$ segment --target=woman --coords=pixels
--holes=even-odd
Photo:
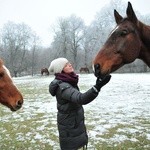
[[[100,90],[102,86],[103,86],[109,82],[111,77],[110,75],[107,76],[103,79],[97,79],[96,84],[96,85],[91,88],[86,92],[82,94],[79,90],[78,83],[78,75],[76,74],[75,73],[73,68],[70,62],[65,58],[57,58],[51,62],[49,69],[49,71],[54,73],[55,77],[55,79],[50,83],[49,90],[52,96],[56,96],[57,102],[57,107],[58,111],[57,116],[57,122],[59,134],[59,138],[61,150],[76,150],[82,147],[83,147],[87,146],[88,140],[88,138],[84,121],[84,114],[83,105],[87,104],[94,100],[97,97]]]

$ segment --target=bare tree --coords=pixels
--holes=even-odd
[[[81,43],[83,38],[85,25],[84,24],[83,20],[82,19],[75,16],[76,15],[72,15],[68,18],[69,26],[69,47],[71,54],[72,52],[74,67],[75,65],[75,69],[77,69],[78,60],[77,58],[79,49],[80,51],[81,49]]]
[[[57,25],[54,29],[55,32],[54,41],[52,44],[53,53],[56,53],[56,57],[60,56],[64,56],[69,58],[74,61],[73,62],[76,69],[78,63],[77,54],[80,49],[80,47],[81,43],[80,43],[83,36],[84,23],[82,19],[75,16],[76,15],[71,15],[70,17],[66,18],[59,18]]]
[[[33,39],[31,51],[32,54],[31,61],[32,59],[31,64],[31,73],[32,77],[34,74],[37,62],[37,57],[38,57],[36,52],[37,52],[39,48],[38,43],[39,45],[39,37],[35,34],[33,34],[32,39]]]
[[[24,23],[20,24],[16,24],[12,22],[7,22],[9,23],[5,24],[2,30],[2,38],[3,52],[3,56],[8,67],[14,76],[18,76],[16,75],[21,73],[21,72],[26,70],[28,66],[27,65],[27,53],[30,47],[31,38],[32,34],[31,28],[25,24]]]
[[[65,18],[62,17],[58,19],[57,23],[53,28],[54,36],[54,40],[52,44],[53,53],[55,53],[54,57],[58,57],[63,56],[67,57],[68,45],[68,32],[69,26],[68,28],[69,23],[68,25],[68,20]]]

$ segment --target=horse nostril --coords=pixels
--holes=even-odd
[[[100,65],[99,64],[95,64],[94,66],[95,70],[95,76],[98,77],[101,75],[100,69]]]
[[[100,69],[100,65],[99,64],[95,64],[97,65],[94,65],[95,70],[99,70]]]
[[[22,100],[19,100],[17,103],[17,107],[21,107],[23,103]]]

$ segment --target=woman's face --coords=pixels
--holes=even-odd
[[[68,62],[63,69],[63,70],[65,73],[69,73],[74,72],[74,68],[72,67],[71,63]]]

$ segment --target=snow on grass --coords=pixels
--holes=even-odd
[[[86,122],[89,138],[89,144],[88,146],[90,150],[98,149],[103,149],[103,150],[111,148],[116,149],[123,147],[126,149],[133,149],[137,148],[146,150],[150,148],[150,79],[149,81],[150,75],[149,73],[142,73],[138,74],[112,74],[112,78],[110,82],[105,86],[101,90],[98,96],[94,101],[87,105],[84,105]],[[59,149],[58,135],[56,119],[57,111],[56,106],[56,102],[55,98],[50,95],[48,90],[49,84],[53,79],[53,76],[44,77],[38,76],[25,76],[27,77],[12,78],[22,92],[24,97],[24,104],[21,110],[13,113],[7,108],[0,106],[0,115],[1,119],[0,130],[1,131],[0,138],[0,145],[1,149],[10,149],[14,147],[15,150],[19,149],[30,150],[45,150],[49,149],[51,150],[55,150]],[[92,74],[80,74],[79,86],[82,93],[87,90],[95,84],[96,80],[95,76]]]

